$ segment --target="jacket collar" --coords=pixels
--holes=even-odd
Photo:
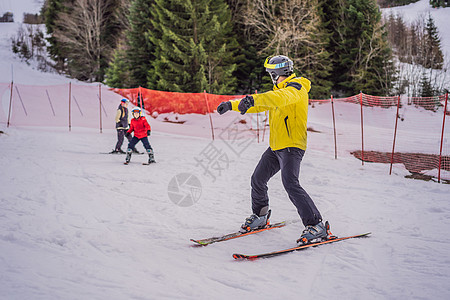
[[[286,78],[286,79],[279,83],[274,85],[273,90],[276,90],[281,89],[286,87],[287,83],[291,80],[296,77],[295,73],[293,73],[293,74]]]

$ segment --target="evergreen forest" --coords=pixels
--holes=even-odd
[[[218,94],[244,94],[271,89],[272,83],[263,66],[267,56],[280,54],[289,56],[293,60],[296,75],[308,78],[312,83],[310,98],[328,98],[330,94],[341,96],[352,95],[361,92],[381,96],[399,93],[398,71],[394,63],[394,55],[402,46],[394,44],[397,37],[387,31],[398,20],[393,17],[389,20],[383,19],[379,6],[390,1],[362,0],[45,0],[42,14],[48,34],[48,51],[57,70],[80,80],[102,82],[117,88],[145,87],[151,89],[178,92],[206,92]],[[442,68],[442,57],[433,49],[432,60],[417,62],[427,67]],[[399,59],[405,61],[412,58],[405,55]]]

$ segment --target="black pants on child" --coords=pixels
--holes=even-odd
[[[140,138],[134,137],[132,138],[128,145],[128,149],[134,149],[135,146],[140,140],[144,146],[145,149],[147,150],[152,149],[152,148],[148,140],[148,138],[146,135],[145,137],[138,139]]]
[[[274,176],[277,172],[281,170],[281,176],[283,185],[290,199],[297,209],[304,225],[315,225],[320,222],[322,218],[320,213],[312,200],[305,190],[300,186],[299,179],[300,166],[305,150],[293,147],[273,151],[270,147],[264,152],[251,178],[252,194],[252,212],[258,215],[262,208],[269,205],[268,190],[267,184],[270,178]]]

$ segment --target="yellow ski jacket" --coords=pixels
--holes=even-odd
[[[308,102],[309,100],[308,93],[311,87],[311,83],[308,79],[301,77],[297,78],[295,74],[293,74],[280,83],[274,86],[273,91],[259,94],[253,94],[254,102],[255,105],[248,110],[247,113],[257,113],[269,110],[269,120],[270,134],[269,145],[272,150],[278,150],[290,147],[295,147],[306,150],[307,140],[307,124]],[[239,112],[238,107],[240,100],[231,101],[233,110]]]

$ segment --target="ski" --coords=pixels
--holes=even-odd
[[[261,229],[254,230],[246,233],[236,232],[217,237],[214,237],[196,240],[192,239],[190,240],[198,245],[205,246],[213,243],[225,241],[241,237],[248,236],[248,235],[261,232],[276,228],[280,228],[285,226],[289,223],[286,221],[282,221],[284,222],[280,222],[268,225],[265,227]]]
[[[157,162],[153,162],[149,163],[142,163],[142,165],[148,165],[156,163]]]
[[[311,243],[295,247],[276,251],[265,253],[253,255],[238,254],[238,253],[233,254],[233,259],[246,260],[253,260],[261,258],[265,258],[272,257],[292,252],[297,251],[303,250],[308,248],[340,241],[354,238],[358,238],[365,237],[371,234],[370,232],[366,233],[338,238],[339,237],[332,236],[326,240],[318,242]]]
[[[126,155],[125,151],[124,153],[114,152],[99,152],[99,154],[104,154],[119,155]],[[142,155],[146,153],[143,152],[139,152],[137,153],[133,152],[133,155]]]

